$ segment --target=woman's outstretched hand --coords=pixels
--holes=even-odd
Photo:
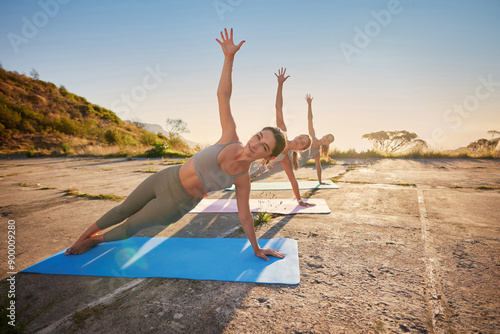
[[[259,249],[259,250],[255,252],[255,255],[266,260],[267,261],[269,261],[269,259],[267,255],[273,256],[279,258],[284,258],[285,256],[284,254],[276,250],[270,249]]]
[[[282,69],[278,70],[278,74],[275,73],[276,76],[278,80],[279,85],[285,81],[290,77],[289,75],[285,77],[286,72],[286,68],[280,68]]]
[[[232,27],[230,30],[230,34],[229,36],[226,27],[224,30],[225,35],[221,30],[221,37],[222,41],[218,39],[215,40],[221,45],[221,46],[225,56],[234,56],[237,51],[238,51],[245,41],[241,41],[238,45],[235,45],[233,41],[233,31]]]
[[[306,94],[305,98],[308,104],[311,104],[313,99],[310,94]]]

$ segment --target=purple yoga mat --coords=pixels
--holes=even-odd
[[[250,199],[250,208],[252,212],[263,212],[283,214],[324,214],[332,212],[324,199],[304,199],[304,202],[312,203],[317,205],[310,207],[301,207],[295,199]],[[238,212],[236,199],[203,199],[194,209],[189,212],[194,213],[214,213],[218,212],[233,213]]]

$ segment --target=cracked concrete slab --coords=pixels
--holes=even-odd
[[[336,164],[324,168],[323,179],[335,179],[341,189],[313,191],[312,198],[324,198],[333,212],[325,215],[278,215],[257,230],[258,238],[292,238],[298,240],[301,280],[298,286],[273,285],[153,278],[138,281],[128,278],[15,274],[17,329],[29,333],[49,331],[53,333],[341,333],[458,333],[471,332],[494,333],[500,325],[500,163],[496,160],[452,159],[409,160],[397,159],[338,159]],[[125,197],[148,175],[147,171],[164,169],[167,162],[161,159],[144,159],[49,158],[0,160],[0,214],[4,222],[16,220],[16,272],[21,270],[71,245],[88,226],[118,202],[69,196],[63,191],[72,187],[89,194],[112,194]],[[151,228],[140,232],[139,236],[212,238],[217,237],[244,238],[235,213],[188,214],[178,222],[166,228]],[[292,191],[251,192],[251,198],[293,198]],[[296,174],[299,179],[316,179],[315,167],[303,167]],[[2,223],[0,253],[7,254],[7,230]],[[9,286],[6,261],[2,261],[2,291]],[[233,198],[233,193],[217,192],[210,198]],[[286,174],[278,173],[265,182],[286,180]]]

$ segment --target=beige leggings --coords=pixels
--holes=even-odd
[[[182,185],[179,176],[179,170],[182,165],[176,165],[165,169],[150,176],[146,179],[119,205],[109,211],[96,222],[97,226],[101,229],[105,229],[121,222],[127,219],[124,223],[105,233],[103,237],[105,242],[120,240],[128,238],[145,228],[160,225],[166,226],[177,221],[198,204],[201,200],[191,196]]]

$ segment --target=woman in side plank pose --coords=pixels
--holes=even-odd
[[[222,48],[225,58],[217,93],[222,134],[217,143],[197,153],[183,164],[167,168],[147,178],[119,205],[109,211],[87,229],[74,245],[67,249],[65,254],[81,254],[101,243],[125,239],[130,237],[145,228],[158,225],[166,226],[177,221],[199,203],[206,193],[228,187],[235,183],[239,219],[244,231],[252,246],[256,256],[269,260],[268,255],[283,258],[285,255],[276,250],[260,248],[255,234],[253,217],[249,206],[250,182],[248,171],[251,163],[258,159],[264,159],[278,156],[286,146],[286,136],[279,128],[266,127],[257,133],[244,146],[239,140],[230,107],[230,101],[232,90],[232,69],[235,55],[245,41],[240,42],[237,46],[233,42],[233,30],[228,33],[226,28],[221,34],[221,40],[216,39]],[[103,234],[96,234],[102,230],[118,224],[126,219],[128,220]]]
[[[250,177],[252,181],[264,179],[264,178],[273,174],[271,171],[279,166],[280,171],[284,169],[290,181],[295,196],[300,206],[314,206],[312,204],[302,201],[297,180],[294,173],[294,169],[298,169],[299,163],[300,152],[306,150],[311,146],[312,140],[309,135],[304,134],[296,137],[291,141],[288,141],[286,149],[275,159],[266,164],[261,165],[255,168],[254,165],[258,165],[258,162],[253,163],[251,170]],[[287,129],[283,115],[283,83],[290,77],[286,75],[286,69],[282,68],[278,70],[278,74],[275,74],[278,80],[278,86],[276,100],[276,118],[277,126],[286,133]]]
[[[306,94],[305,98],[308,104],[308,126],[309,134],[313,139],[311,147],[309,151],[305,155],[304,159],[308,159],[302,162],[305,164],[309,159],[314,158],[317,172],[318,180],[319,184],[326,184],[321,180],[322,168],[320,159],[322,155],[324,158],[328,158],[329,146],[334,140],[334,136],[331,134],[326,134],[320,139],[317,138],[313,124],[312,103],[313,99],[310,94]]]
[[[308,124],[309,134],[312,139],[312,143],[310,147],[307,151],[301,152],[300,156],[297,161],[298,168],[301,167],[307,163],[310,159],[314,159],[316,167],[319,184],[325,184],[322,180],[321,176],[322,172],[321,162],[320,160],[321,156],[327,159],[330,145],[334,140],[334,136],[330,134],[325,135],[320,139],[317,138],[313,124],[312,103],[313,98],[308,93],[305,98],[308,104]],[[281,164],[276,164],[273,159],[268,165],[268,168],[261,167],[260,169],[251,173],[251,181],[259,181],[284,170],[284,166]],[[282,153],[276,160],[277,160],[284,155]]]

